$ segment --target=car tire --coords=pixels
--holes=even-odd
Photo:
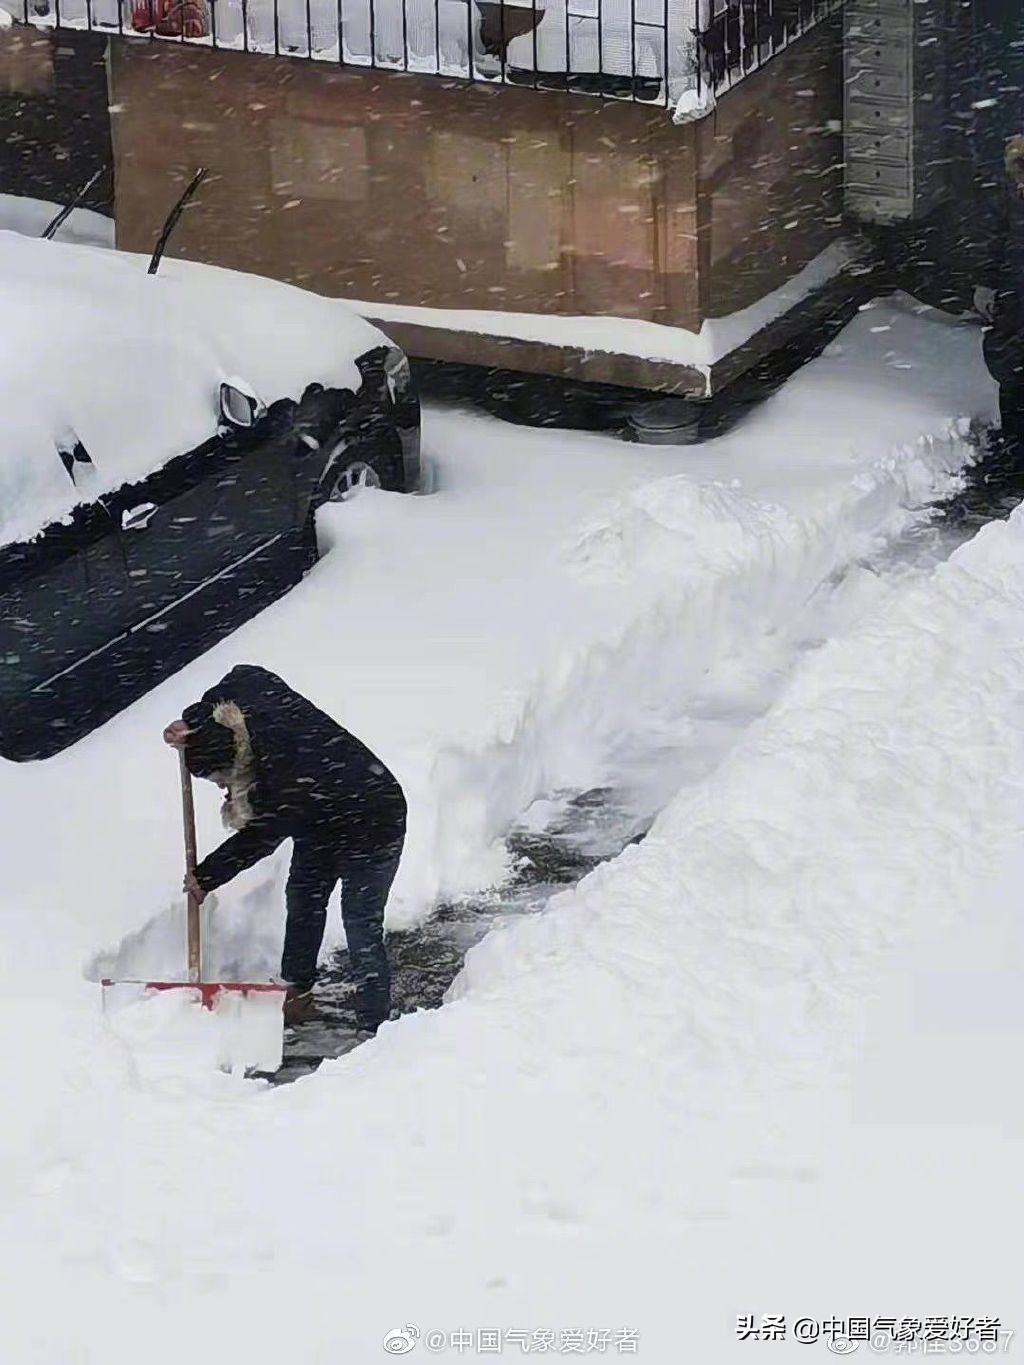
[[[393,425],[388,424],[370,439],[363,432],[354,440],[343,430],[332,443],[303,527],[297,532],[296,549],[300,578],[318,562],[319,552],[316,530],[316,514],[319,507],[329,502],[343,502],[354,496],[365,487],[377,487],[392,491],[404,491],[404,481],[401,440]]]
[[[353,434],[342,431],[329,449],[317,491],[317,503],[345,501],[367,487],[376,487],[391,491],[404,491],[404,480],[401,439],[393,423],[382,420],[374,423],[370,430],[365,429]]]
[[[342,502],[348,500],[367,488],[380,488],[382,484],[381,478],[374,464],[358,457],[338,462],[321,484],[322,493],[321,502]]]

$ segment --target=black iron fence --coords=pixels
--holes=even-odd
[[[810,28],[839,10],[845,0],[706,0],[702,7],[705,12],[698,33],[699,60],[697,64],[697,84],[716,93],[722,91],[769,60]]]
[[[564,89],[673,107],[692,115],[702,112],[713,98],[841,6],[844,0],[0,0],[16,19],[39,27],[83,29],[215,48],[300,57],[320,61],[546,89]]]

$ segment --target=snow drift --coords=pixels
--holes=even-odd
[[[510,822],[535,800],[559,789],[597,786],[622,735],[686,725],[689,710],[734,658],[748,656],[759,640],[773,668],[772,640],[832,575],[866,557],[912,523],[927,500],[950,490],[977,449],[968,416],[930,408],[933,370],[922,362],[936,349],[959,369],[964,399],[983,411],[990,392],[976,353],[978,335],[898,302],[867,311],[836,348],[759,415],[753,429],[776,461],[752,468],[743,431],[685,455],[688,473],[631,482],[626,492],[604,492],[592,443],[580,450],[580,464],[552,461],[549,438],[518,432],[505,451],[501,425],[434,417],[436,440],[453,450],[461,438],[479,471],[481,441],[493,441],[489,481],[474,496],[453,494],[448,516],[432,502],[375,495],[326,512],[321,535],[334,549],[289,601],[213,655],[240,660],[271,648],[268,663],[334,714],[347,715],[401,779],[411,800],[408,843],[388,913],[395,929],[422,919],[438,901],[472,892],[498,879],[507,867],[502,837]],[[220,892],[210,914],[217,927],[209,961],[223,974],[258,979],[275,970],[280,950],[287,849]],[[151,977],[175,970],[182,949],[174,904],[90,967],[90,974]],[[879,326],[900,337],[889,402],[864,354]],[[387,577],[417,584],[417,620],[402,600],[352,590],[352,582],[380,583]],[[414,707],[387,707],[378,678],[391,675],[403,659],[402,693],[417,692]],[[839,430],[825,461],[818,431],[822,407]],[[899,419],[907,437],[877,451],[877,434]],[[469,562],[476,579],[453,597],[452,582]],[[584,496],[592,509],[565,524],[564,511]],[[869,385],[877,415],[864,421],[865,395]],[[336,634],[337,602],[343,598],[345,631]],[[680,457],[646,454],[656,469]],[[352,636],[365,642],[357,665],[352,661]],[[536,546],[529,568],[522,560],[521,544]],[[438,672],[432,665],[439,649],[450,663]],[[200,838],[221,837],[210,820]],[[532,486],[544,486],[544,504],[530,495]],[[365,686],[367,729],[358,702]],[[918,423],[935,429],[911,440]],[[517,496],[521,520],[509,520]],[[861,425],[844,427],[847,410]]]
[[[429,500],[370,494],[328,515],[333,551],[298,591],[97,734],[46,764],[0,770],[11,841],[4,925],[10,947],[0,1009],[23,1043],[4,1057],[13,1121],[0,1128],[0,1156],[10,1177],[7,1352],[27,1365],[72,1358],[177,1362],[202,1339],[205,1355],[373,1361],[393,1328],[638,1328],[641,1360],[732,1359],[737,1313],[1013,1312],[1019,1273],[1003,1230],[1016,1225],[1019,1158],[1013,1076],[964,1123],[963,1076],[948,1078],[953,1118],[922,1130],[886,1054],[934,1068],[944,1055],[870,998],[938,957],[947,972],[941,995],[972,1008],[942,934],[968,917],[1011,951],[987,886],[1019,844],[1024,616],[1024,521],[993,527],[938,571],[879,578],[857,568],[971,457],[967,420],[993,410],[974,331],[889,303],[867,310],[836,347],[730,437],[702,449],[639,451],[589,437],[513,430],[463,413],[429,413],[427,443],[441,465],[443,491]],[[203,1068],[200,1047],[162,1048],[158,1023],[139,1017],[135,1036],[112,1035],[78,966],[89,948],[126,939],[178,879],[173,784],[157,780],[158,727],[229,664],[248,656],[277,669],[374,746],[407,788],[413,819],[392,925],[501,871],[503,823],[539,795],[608,770],[616,743],[646,726],[683,736],[702,687],[751,689],[749,673],[777,675],[773,704],[711,768],[679,790],[647,838],[530,920],[498,930],[471,954],[448,1006],[386,1026],[376,1040],[296,1086],[270,1094]],[[840,634],[815,648],[793,649],[792,613],[853,564]],[[255,926],[268,953],[278,913],[257,888],[280,875],[280,860],[266,864],[216,912]],[[60,803],[60,856],[41,830]]]

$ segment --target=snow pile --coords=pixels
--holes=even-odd
[[[856,1035],[846,1014],[870,991],[879,956],[895,941],[968,911],[971,888],[983,882],[1019,831],[1022,710],[1018,694],[1024,674],[1024,514],[991,526],[928,579],[905,582],[854,630],[808,656],[782,698],[699,790],[684,793],[664,811],[646,840],[554,902],[548,914],[491,938],[472,952],[461,992],[503,993],[515,980],[526,993],[544,978],[542,1003],[548,1023],[575,1032],[573,1002],[582,972],[594,974],[609,1015],[629,1013],[640,1053],[653,1049],[670,1013],[681,1021],[671,1063],[688,1087],[735,1069],[740,1083],[752,1083],[761,1067],[809,1080],[827,1052],[848,1050]],[[642,954],[622,954],[623,937],[645,943]]]
[[[494,934],[472,953],[452,1004],[438,1014],[410,1017],[293,1092],[246,1105],[229,1093],[178,1114],[174,1143],[158,1143],[162,1189],[102,1211],[99,1227],[71,1224],[53,1199],[42,1203],[43,1227],[66,1227],[68,1267],[45,1261],[62,1294],[75,1274],[86,1326],[113,1292],[123,1315],[104,1338],[108,1360],[131,1350],[137,1324],[155,1327],[154,1360],[172,1360],[187,1338],[171,1317],[184,1298],[200,1314],[209,1277],[224,1266],[203,1335],[211,1352],[242,1342],[268,1360],[289,1341],[320,1362],[339,1352],[368,1360],[397,1322],[428,1326],[638,1326],[644,1359],[673,1360],[683,1310],[689,1344],[706,1359],[731,1360],[738,1312],[869,1311],[927,1312],[939,1302],[1013,1312],[1016,1261],[979,1253],[966,1221],[989,1233],[986,1205],[999,1181],[1001,1223],[1020,1152],[996,1130],[969,1135],[986,1179],[957,1169],[957,1133],[932,1126],[924,1153],[901,1111],[850,1125],[841,1072],[873,1017],[863,1007],[895,946],[967,914],[986,923],[985,880],[1019,841],[1024,615],[1024,518],[990,531],[929,580],[904,582],[867,621],[807,658],[781,701],[704,784],[672,803],[646,841],[553,902],[546,914]],[[61,1185],[76,1202],[102,1170],[137,1168],[172,1114],[152,1085],[119,1110],[115,1151],[75,1155]],[[878,1239],[877,1218],[896,1205],[907,1214],[899,1239]],[[293,1307],[253,1319],[245,1306],[267,1292]],[[341,1272],[355,1312],[339,1315],[329,1288]],[[856,1087],[895,1079],[888,1067],[856,1079]],[[182,1179],[206,1168],[201,1197]],[[203,1241],[182,1257],[198,1219]],[[133,1281],[149,1287],[145,1298],[127,1297]]]
[[[789,519],[786,509],[768,504],[759,504],[721,483],[695,484],[683,474],[673,479],[645,485],[633,491],[610,517],[583,529],[571,558],[583,578],[596,581],[611,579],[622,581],[641,572],[669,572],[694,581],[710,570],[727,573],[754,544],[786,526]]]
[[[704,784],[673,801],[644,842],[551,903],[547,914],[492,935],[471,953],[457,992],[464,1015],[441,1018],[438,1050],[501,1019],[505,1061],[489,1082],[510,1112],[527,1113],[530,1094],[558,1094],[557,1119],[542,1126],[546,1142],[565,1123],[584,1147],[583,1171],[571,1137],[552,1155],[528,1128],[529,1166],[596,1231],[608,1225],[593,1192],[612,1190],[627,1237],[648,1248],[643,1267],[665,1291],[671,1268],[686,1264],[692,1347],[709,1359],[729,1358],[731,1324],[742,1310],[851,1311],[900,1298],[899,1312],[927,1312],[937,1298],[998,1312],[1012,1329],[1019,1293],[999,1231],[1020,1214],[1021,1087],[986,1058],[987,1040],[1004,1059],[1021,1046],[1024,1021],[1006,994],[1024,964],[1018,903],[987,886],[994,873],[1019,864],[1024,722],[1024,515],[990,528],[927,580],[905,582],[855,630],[807,658],[781,700]],[[651,1359],[669,1360],[672,1327],[653,1286],[615,1284],[616,1255],[606,1248],[589,1263],[595,1302],[640,1304],[662,1332]],[[1011,972],[974,946],[963,968],[968,931],[1014,952]],[[878,1219],[895,1206],[902,1210],[898,1241],[878,1237]],[[473,1122],[466,1144],[497,1142],[490,1115]],[[912,1005],[924,979],[931,987],[931,1018],[923,1023]],[[988,1083],[977,1090],[956,1059],[981,1060]],[[818,1238],[840,1228],[822,1265]],[[518,1016],[543,1023],[541,1033],[514,1026]],[[865,1033],[874,1051],[857,1061]],[[887,986],[885,1010],[871,1002]]]
[[[0,281],[5,323],[0,347],[4,424],[0,445],[0,541],[33,535],[41,525],[68,512],[81,499],[58,457],[56,444],[77,436],[92,457],[97,477],[88,490],[92,497],[142,477],[212,437],[217,427],[219,383],[238,373],[269,403],[280,397],[298,398],[310,381],[359,387],[355,358],[383,341],[382,334],[337,302],[271,281],[198,264],[166,260],[155,278],[148,275],[146,257],[30,239],[0,232]]]
[[[992,394],[981,372],[976,330],[953,326],[898,301],[867,310],[831,354],[802,374],[745,429],[696,450],[655,452],[586,437],[520,432],[486,420],[432,415],[433,447],[460,456],[462,489],[428,500],[376,493],[325,511],[320,532],[331,553],[291,596],[190,670],[196,695],[237,660],[257,660],[276,670],[368,741],[401,779],[410,800],[409,838],[388,914],[393,928],[418,922],[435,903],[490,885],[508,869],[502,834],[533,801],[560,789],[600,785],[622,736],[687,726],[688,710],[735,659],[750,655],[753,640],[772,641],[826,580],[904,530],[927,499],[949,489],[974,451],[964,413],[984,409]],[[217,895],[211,963],[228,975],[258,979],[277,969],[282,927],[287,848]],[[166,910],[93,963],[92,975],[168,976],[181,967],[180,906],[159,897]],[[200,850],[223,838],[213,804],[200,793]],[[185,680],[164,687],[163,721],[192,698]],[[869,358],[878,327],[894,338],[884,362]],[[379,591],[385,582],[416,583],[415,600]],[[953,382],[923,363],[935,355],[959,377]],[[820,434],[828,421],[838,433],[825,452]],[[778,666],[776,639],[760,668]],[[902,438],[888,449],[883,433]]]
[[[878,1066],[855,1063],[857,1038],[894,1034],[864,1003],[894,958],[916,972],[917,939],[986,909],[985,881],[1018,839],[1024,620],[1024,523],[992,528],[933,576],[851,574],[837,639],[815,650],[794,651],[790,623],[823,588],[913,521],[913,503],[950,485],[971,452],[967,420],[993,410],[976,333],[895,302],[865,311],[834,348],[738,430],[706,447],[637,449],[586,435],[517,430],[459,412],[428,413],[427,441],[442,475],[432,499],[369,493],[325,517],[331,552],[298,590],[95,735],[47,764],[0,767],[9,831],[1,1015],[22,1041],[4,1057],[12,1122],[0,1127],[0,1158],[10,1178],[7,1353],[26,1365],[73,1358],[94,1341],[104,1361],[179,1362],[199,1338],[206,1357],[373,1361],[393,1328],[639,1329],[641,1360],[731,1360],[737,1312],[1013,1312],[1016,1259],[988,1254],[992,1208],[1012,1228],[1019,1154],[1000,1131],[913,1133],[916,1110],[877,1113]],[[446,1008],[405,1018],[315,1078],[274,1094],[201,1069],[205,1037],[159,1055],[160,1023],[137,1017],[133,1037],[102,1023],[79,965],[92,949],[134,934],[180,879],[174,766],[160,746],[159,727],[234,662],[248,658],[276,669],[373,745],[410,794],[410,843],[389,917],[393,928],[425,914],[435,896],[473,888],[502,870],[502,830],[538,796],[608,777],[617,744],[646,729],[685,744],[706,689],[742,699],[768,674],[776,703],[672,800],[648,837],[533,919],[500,929],[474,950]],[[218,904],[238,952],[254,924],[263,952],[280,926],[278,857]],[[219,835],[213,798],[199,808],[202,847]],[[998,1095],[986,1109],[992,1126],[1007,1122]],[[59,857],[47,827],[60,804]]]

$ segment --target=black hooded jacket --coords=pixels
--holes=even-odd
[[[229,785],[236,814],[236,832],[196,866],[196,878],[204,891],[214,890],[273,851],[285,838],[312,839],[338,849],[339,855],[370,852],[401,839],[405,829],[406,801],[397,780],[366,746],[273,673],[254,665],[238,665],[183,713],[182,719],[196,733],[192,754],[186,741],[185,756],[189,769],[209,775],[211,761],[197,762],[205,749],[212,752],[228,730],[231,741],[223,747],[231,767],[217,769]]]
[[[1009,186],[990,193],[984,204],[979,229],[979,244],[983,250],[979,282],[992,288],[995,293],[993,318],[985,336],[985,359],[993,376],[999,384],[1019,384],[1024,382],[1024,190],[1012,181]]]

